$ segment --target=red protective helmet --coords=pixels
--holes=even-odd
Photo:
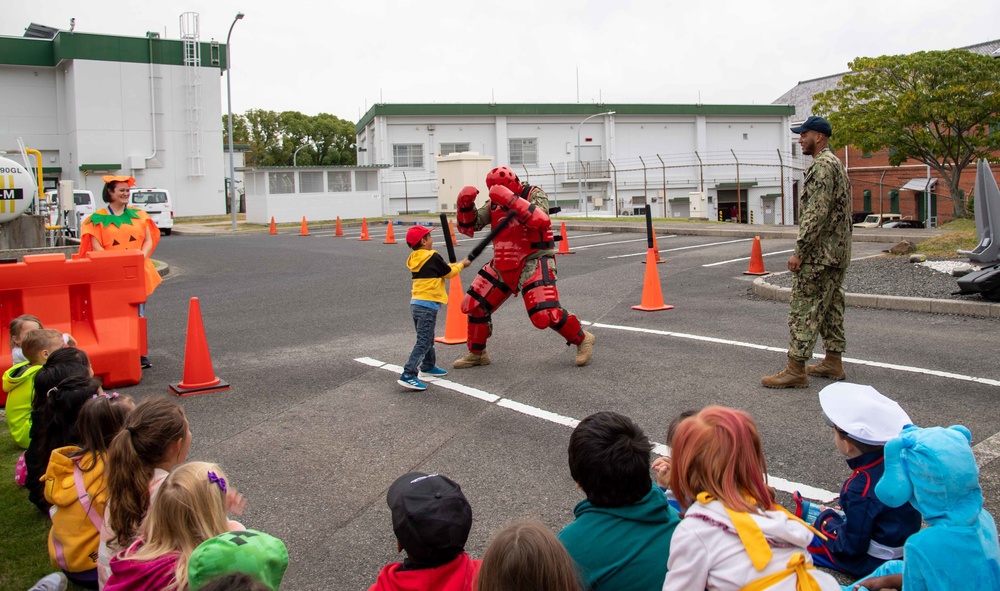
[[[486,184],[489,189],[495,185],[499,185],[507,188],[516,194],[520,194],[523,188],[516,174],[508,166],[501,166],[493,169],[486,175]]]

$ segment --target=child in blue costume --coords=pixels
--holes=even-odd
[[[828,536],[826,542],[816,539],[809,549],[816,564],[859,577],[871,572],[887,561],[902,558],[905,540],[920,529],[921,516],[908,502],[896,508],[886,506],[875,495],[875,487],[884,474],[883,446],[912,421],[898,404],[867,385],[838,382],[826,387],[818,394],[825,421],[833,430],[835,447],[845,456],[852,473],[843,485],[839,499],[842,511],[826,508],[814,518],[807,510],[805,520]]]
[[[876,496],[889,507],[898,507],[908,502],[919,511],[928,526],[908,539],[904,548],[905,561],[889,561],[866,579],[844,589],[875,591],[888,588],[912,591],[958,589],[1000,589],[1000,549],[994,518],[984,509],[978,469],[971,447],[971,432],[961,425],[947,428],[935,427],[923,429],[911,426],[885,445],[885,474],[875,489]]]

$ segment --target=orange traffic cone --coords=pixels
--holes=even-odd
[[[452,345],[467,342],[468,318],[461,310],[461,302],[464,295],[460,277],[456,275],[450,279],[450,283],[447,308],[445,332],[444,337],[435,337],[435,342]]]
[[[561,255],[574,254],[574,251],[569,250],[568,241],[568,237],[565,222],[561,222],[560,231],[561,238],[560,243],[558,250],[556,254]]]
[[[387,226],[387,233],[385,239],[384,244],[395,244],[396,242],[394,235],[393,225],[390,219]]]
[[[450,219],[449,222],[449,230],[451,235],[452,243],[453,244],[458,244],[458,240],[456,234],[454,226],[454,224]]]
[[[304,217],[303,215],[301,225],[300,236],[308,236],[309,234],[305,215]]]
[[[674,306],[664,304],[659,277],[655,262],[654,248],[650,248],[647,253],[643,291],[641,305],[632,306],[632,309],[647,311],[656,311],[673,309]]]
[[[335,237],[342,237],[345,235],[344,234],[341,223],[340,216],[337,216],[336,220],[336,224]]]
[[[744,274],[751,275],[764,275],[769,274],[765,269],[762,255],[762,251],[759,236],[755,236],[753,241],[749,268]]]
[[[359,240],[364,241],[372,240],[369,235],[366,218],[362,218],[361,235]]]
[[[192,297],[190,301],[185,352],[183,379],[180,383],[169,386],[171,390],[179,396],[187,396],[231,389],[230,384],[225,382],[215,375],[202,320],[199,301],[197,297]]]
[[[277,231],[274,217],[272,216],[270,220],[269,233],[271,235],[275,235],[278,233]]]
[[[655,231],[653,233],[653,249],[655,257],[655,264],[661,264],[666,261],[662,260],[659,254],[658,244]]]

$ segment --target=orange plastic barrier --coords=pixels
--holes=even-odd
[[[138,384],[142,376],[139,357],[147,353],[146,320],[138,317],[138,305],[146,301],[142,251],[93,251],[81,258],[67,259],[61,254],[26,255],[22,263],[0,264],[0,366],[9,367],[11,363],[8,328],[10,320],[22,314],[31,314],[39,317],[45,326],[71,334],[77,342],[77,346],[88,354],[95,373],[102,380],[105,388]]]

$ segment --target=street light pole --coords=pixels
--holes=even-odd
[[[233,124],[231,102],[231,89],[230,78],[231,62],[230,39],[233,28],[237,21],[244,18],[244,14],[240,11],[235,17],[229,29],[226,40],[226,49],[227,53],[226,60],[227,96],[227,118],[228,138],[229,160],[229,178],[228,187],[230,194],[232,228],[235,232],[237,228],[237,202],[235,185],[234,168]]]
[[[578,199],[582,208],[585,213],[585,217],[589,217],[589,213],[583,196],[582,183],[583,168],[581,150],[581,128],[587,121],[596,117],[614,115],[616,111],[609,111],[591,115],[586,118],[579,124],[577,134],[577,161],[580,165],[580,169],[578,173]]]
[[[293,154],[293,167],[297,167],[297,155],[300,150],[311,145],[312,144],[303,144],[303,145],[296,149]]]

